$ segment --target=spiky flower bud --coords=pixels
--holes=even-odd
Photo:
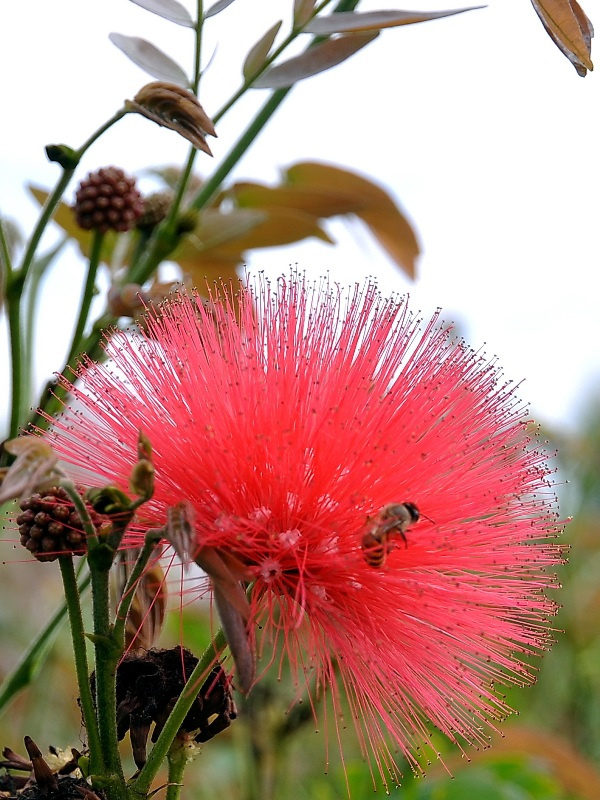
[[[71,553],[77,555],[84,555],[87,549],[85,533],[81,519],[66,491],[59,486],[47,490],[44,494],[36,493],[21,501],[20,506],[22,513],[18,515],[16,521],[19,526],[20,543],[33,554],[37,560],[43,562],[54,561],[59,555]],[[99,529],[107,520],[88,507],[91,520],[95,528]],[[79,493],[83,494],[82,488]]]
[[[78,225],[86,230],[95,230],[104,233],[111,229],[120,232],[130,230],[144,211],[143,199],[136,187],[135,178],[126,175],[121,169],[114,167],[107,167],[91,173],[79,184],[74,209]]]

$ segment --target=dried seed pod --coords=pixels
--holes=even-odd
[[[128,110],[139,113],[158,124],[175,131],[192,143],[195,147],[212,156],[212,153],[206,141],[206,135],[217,136],[213,123],[205,112],[194,94],[176,84],[159,81],[146,84],[135,96],[133,101],[125,100],[125,105]]]

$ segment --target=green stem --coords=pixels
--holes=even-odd
[[[183,783],[183,775],[189,761],[186,751],[185,743],[177,738],[174,742],[168,754],[168,782],[165,800],[180,800]]]
[[[180,209],[198,151],[195,147],[191,147],[189,153],[186,164],[178,180],[173,199],[170,205],[166,218],[145,243],[145,249],[136,250],[125,279],[127,283],[142,283],[149,275],[145,265],[148,261],[147,253],[152,253],[158,256],[152,263],[157,266],[163,256],[170,252],[169,243],[174,239],[177,221]],[[201,59],[203,16],[203,0],[197,0],[195,35],[194,74],[192,82],[192,90],[197,96],[201,74],[200,67]]]
[[[201,687],[201,682],[209,669],[213,665],[215,660],[225,648],[227,643],[221,629],[215,636],[212,643],[207,649],[192,672],[166,723],[149,755],[146,763],[130,786],[132,792],[144,796],[148,794],[151,785],[179,730]]]
[[[82,524],[86,539],[88,550],[92,550],[99,545],[95,527],[92,522],[87,508],[81,495],[75,486],[71,481],[65,479],[61,481],[61,486],[68,495],[73,504]]]
[[[24,353],[23,359],[24,363],[23,367],[25,374],[23,379],[24,395],[29,400],[32,396],[32,373],[34,362],[34,342],[36,314],[40,288],[43,279],[49,267],[68,241],[68,237],[64,236],[57,245],[44,255],[33,262],[30,274],[25,313],[25,328],[23,349]]]
[[[23,351],[20,308],[23,291],[39,243],[83,154],[102,134],[128,112],[123,107],[91,135],[77,151],[72,151],[69,160],[69,166],[65,167],[53,191],[47,198],[23,256],[20,268],[7,276],[6,296],[11,344],[12,378],[12,402],[9,438],[17,436],[20,420],[24,418],[24,374],[21,366],[23,359]]]
[[[245,93],[248,89],[252,88],[254,83],[271,65],[292,42],[296,39],[299,34],[303,33],[303,28],[306,24],[320,13],[326,6],[330,4],[331,0],[325,0],[321,4],[315,7],[303,27],[294,27],[290,33],[272,52],[256,71],[245,80],[240,87],[219,110],[213,117],[213,121],[216,125],[220,120]],[[311,46],[320,39],[325,37],[320,37],[311,42]],[[337,11],[342,10],[338,8]]]
[[[92,588],[94,632],[96,705],[101,748],[107,772],[124,784],[124,776],[118,748],[118,741],[116,719],[116,672],[121,652],[111,635],[109,593],[109,573],[108,569],[94,567],[90,558]]]
[[[198,210],[206,207],[219,190],[223,182],[254,141],[259,133],[290,91],[292,87],[275,90],[254,119],[226,157],[213,174],[203,185],[189,206]]]
[[[61,199],[64,192],[75,170],[75,167],[64,170],[54,189],[45,202],[36,226],[30,239],[22,260],[21,266],[18,272],[20,279],[24,283],[39,243],[48,223]]]
[[[0,217],[0,268],[0,277],[3,270],[8,275],[10,275],[12,271],[12,261],[10,253],[10,249],[8,241],[8,237],[6,233],[4,224],[1,214]]]
[[[51,380],[45,387],[38,402],[36,409],[31,415],[27,423],[28,426],[35,426],[42,430],[46,430],[50,426],[50,421],[39,412],[45,412],[51,418],[61,411],[68,396],[68,390],[62,387],[56,380]],[[109,314],[105,314],[96,320],[87,338],[80,348],[80,352],[84,353],[93,361],[100,359],[104,351],[102,346],[103,332],[117,322],[116,318]],[[61,373],[61,377],[69,380],[73,378],[73,371],[75,367],[75,362],[66,364]]]
[[[205,182],[191,203],[189,207],[199,210],[207,206],[220,189],[223,182],[251,145],[262,129],[293,87],[291,86],[273,92],[258,114],[209,180]],[[174,234],[173,225],[177,208],[174,205],[171,210],[172,215],[159,226],[153,236],[153,240],[144,255],[127,276],[128,281],[143,284],[153,273],[163,258],[167,256],[177,244],[177,239]],[[243,95],[262,71],[261,70],[242,86],[230,100],[214,117],[215,123],[221,118],[236,100]],[[333,13],[354,9],[360,0],[340,0]],[[301,33],[301,29],[294,29],[282,47],[286,46]],[[327,37],[314,37],[309,47],[321,41]],[[193,159],[187,161],[189,170]]]
[[[11,384],[12,388],[11,399],[11,412],[8,439],[12,439],[17,436],[23,403],[24,388],[23,357],[23,346],[20,313],[20,300],[22,293],[22,282],[13,276],[7,280],[6,296],[10,342],[11,366]]]
[[[87,733],[90,756],[90,766],[92,774],[101,773],[103,766],[103,761],[98,728],[90,684],[90,674],[87,657],[86,646],[86,640],[80,603],[80,595],[75,573],[72,556],[60,555],[59,562],[64,590],[66,604],[68,611],[82,714]]]
[[[90,257],[87,277],[85,285],[79,314],[67,360],[67,363],[72,363],[81,352],[81,342],[88,317],[91,304],[95,288],[95,280],[97,271],[100,261],[100,257],[102,246],[104,239],[104,234],[98,231],[94,230],[92,236],[92,240]]]

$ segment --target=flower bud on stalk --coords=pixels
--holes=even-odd
[[[89,173],[86,179],[81,181],[77,190],[74,210],[78,225],[86,230],[95,230],[104,234],[109,230],[124,232],[131,229],[144,212],[144,205],[141,194],[137,191],[135,178],[126,175],[121,169],[111,166]]]

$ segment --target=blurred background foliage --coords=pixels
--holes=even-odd
[[[558,448],[556,479],[562,518],[572,516],[563,538],[570,545],[569,562],[559,570],[563,587],[558,597],[562,607],[556,619],[556,645],[540,662],[537,685],[526,689],[508,689],[508,701],[519,713],[500,726],[502,733],[493,735],[489,750],[468,750],[469,761],[439,734],[432,737],[443,758],[441,762],[433,752],[420,754],[427,777],[414,777],[406,763],[398,761],[404,773],[399,791],[390,786],[391,793],[408,800],[596,800],[600,795],[600,541],[600,414],[597,403],[592,403],[574,434],[545,430],[548,449]],[[201,800],[218,797],[245,800],[294,797],[298,799],[333,800],[350,794],[356,799],[373,794],[374,783],[368,764],[363,760],[349,711],[337,724],[331,709],[318,708],[316,721],[307,698],[293,704],[298,692],[288,677],[271,670],[246,700],[236,696],[240,716],[227,731],[205,744],[186,778],[186,795]],[[68,633],[63,627],[37,679],[11,703],[0,719],[0,745],[20,751],[23,734],[33,735],[41,747],[79,747],[83,741]],[[24,561],[16,546],[7,541],[3,546],[3,568],[0,589],[0,624],[3,645],[0,651],[0,678],[4,678],[14,667],[24,649],[54,611],[61,597],[60,573],[50,565]],[[211,630],[207,603],[173,600],[160,644],[168,648],[183,640],[195,654],[201,653],[210,640]],[[181,578],[172,573],[174,598]],[[345,760],[339,756],[338,727]],[[127,738],[122,749],[130,749]]]

